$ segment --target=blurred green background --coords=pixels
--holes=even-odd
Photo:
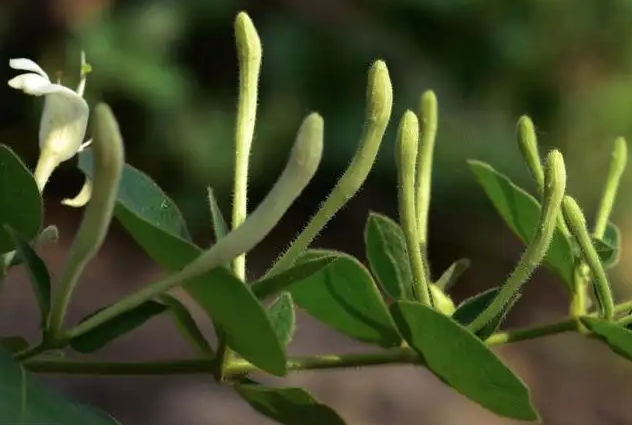
[[[288,215],[286,227],[277,231],[252,260],[254,275],[274,258],[311,215],[350,160],[362,131],[366,72],[376,58],[388,63],[395,90],[395,106],[392,121],[377,165],[361,194],[328,227],[318,244],[363,256],[362,231],[368,208],[392,215],[396,214],[396,183],[393,152],[396,123],[406,108],[417,110],[422,91],[433,88],[439,97],[440,121],[434,172],[430,251],[435,275],[460,256],[471,257],[475,264],[466,282],[456,289],[456,299],[499,283],[510,270],[521,249],[476,186],[464,160],[471,158],[485,160],[531,190],[533,186],[515,143],[515,123],[522,113],[534,118],[543,154],[553,146],[561,148],[567,161],[570,193],[580,200],[590,218],[600,194],[614,137],[632,134],[632,2],[617,0],[512,0],[179,0],[42,0],[0,2],[0,54],[7,62],[0,72],[5,81],[15,74],[8,66],[9,58],[25,57],[35,60],[51,75],[63,71],[63,83],[74,87],[78,78],[80,49],[84,49],[94,71],[89,75],[86,96],[91,106],[101,99],[110,103],[120,122],[130,163],[151,175],[180,205],[193,231],[202,240],[210,236],[204,188],[213,186],[225,211],[229,212],[238,72],[233,32],[233,21],[238,11],[247,10],[259,31],[264,50],[258,118],[251,164],[251,208],[263,197],[281,169],[300,122],[311,111],[319,111],[325,118],[326,139],[325,158],[314,182]],[[42,101],[5,87],[0,105],[0,139],[14,148],[32,166],[37,154],[37,132]],[[564,314],[566,296],[550,275],[538,275],[525,305],[517,308],[515,323],[529,322],[548,308]],[[46,194],[54,211],[60,198],[74,195],[81,187],[81,175],[70,162],[56,173]],[[626,173],[615,211],[624,233],[624,254],[620,276],[632,276],[625,268],[626,212],[631,206],[631,173]],[[576,342],[553,347],[548,367],[555,369],[579,361]],[[75,213],[63,208],[56,218]],[[625,286],[619,286],[620,294],[630,294]]]

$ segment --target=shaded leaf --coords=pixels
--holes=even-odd
[[[468,325],[482,313],[491,303],[499,292],[500,288],[496,287],[478,294],[462,302],[451,317],[464,326]],[[486,339],[496,331],[505,319],[508,313],[520,297],[519,293],[506,304],[500,313],[478,331],[476,333],[482,340]]]
[[[620,325],[600,319],[591,317],[582,317],[581,320],[584,325],[599,339],[606,343],[611,349],[615,353],[627,359],[632,361],[632,331]]]
[[[291,341],[293,337],[295,329],[295,312],[292,298],[289,293],[286,292],[281,294],[268,310],[268,315],[279,340],[283,346],[287,346]]]
[[[83,353],[90,353],[95,352],[115,339],[128,333],[141,326],[153,317],[162,313],[168,308],[164,305],[154,301],[148,301],[135,308],[120,315],[113,319],[102,324],[83,334],[73,338],[69,342],[71,347],[78,352]],[[103,309],[101,309],[86,316],[82,322],[88,319]]]
[[[371,212],[367,221],[365,229],[366,254],[373,274],[387,293],[395,300],[405,299],[410,300],[414,299],[413,290],[413,279],[408,257],[406,242],[403,230],[397,223],[386,216]]]
[[[527,421],[538,421],[539,417],[532,403],[529,390],[519,377],[514,374],[484,343],[466,329],[452,319],[422,304],[408,301],[400,301],[391,305],[391,312],[404,338],[425,362],[429,370],[449,386],[468,398],[491,411],[508,418]]]
[[[444,291],[447,291],[455,284],[465,271],[469,268],[471,263],[469,259],[459,259],[450,266],[440,277],[435,284],[437,287]]]
[[[508,225],[525,243],[529,243],[534,237],[539,223],[540,205],[535,198],[516,185],[508,178],[495,170],[489,164],[472,160],[468,162],[477,179],[496,209]],[[568,290],[573,294],[574,290],[573,280],[574,258],[572,246],[568,239],[556,228],[547,254],[545,258],[547,265],[557,272],[567,285]]]
[[[603,239],[599,239],[593,238],[593,244],[599,256],[602,263],[605,268],[612,268],[619,262],[621,249],[620,242],[620,231],[613,223],[609,222],[604,235]]]
[[[45,386],[13,360],[12,356],[0,347],[0,395],[0,416],[2,423],[11,424],[75,424],[98,425],[118,425],[115,420],[97,409],[71,401],[52,391]]]
[[[293,283],[308,278],[322,270],[340,257],[324,253],[317,258],[313,258],[293,265],[292,267],[272,276],[268,278],[262,279],[252,284],[252,291],[259,299],[263,299],[273,294],[277,294],[282,290],[289,288]]]
[[[24,238],[8,225],[4,225],[5,229],[14,242],[17,254],[26,265],[29,277],[32,284],[34,293],[36,297],[40,311],[41,318],[40,325],[43,329],[46,320],[50,311],[51,301],[51,289],[50,276],[47,267],[43,261]]]
[[[268,318],[266,311],[247,286],[225,268],[219,267],[188,282],[183,282],[183,287],[225,333],[228,346],[254,365],[272,374],[281,376],[285,374],[285,353]],[[115,210],[116,217],[139,245],[158,263],[169,272],[176,272],[197,258],[203,250],[188,241],[189,237],[180,214],[172,201],[148,177],[126,164]],[[83,151],[80,155],[80,168],[91,177],[91,155]],[[149,198],[154,209],[160,207],[157,211],[146,211],[144,196]],[[128,195],[132,188],[136,190],[135,203]],[[166,210],[162,214],[160,208]]]
[[[18,156],[8,147],[0,144],[0,255],[14,250],[14,241],[2,225],[9,225],[26,240],[30,241],[36,238],[41,228],[43,213],[43,206],[40,194],[33,176],[25,166]]]
[[[295,302],[316,319],[354,339],[387,347],[393,347],[401,345],[401,337],[397,331],[379,291],[368,270],[356,259],[351,256],[334,251],[318,250],[309,250],[299,259],[298,263],[326,255],[335,255],[339,258],[323,270],[295,283],[290,289]]]
[[[276,388],[253,384],[239,384],[234,387],[237,393],[254,409],[261,414],[278,422],[285,425],[345,425],[344,420],[331,408],[323,404],[301,388]]]
[[[163,294],[158,297],[159,301],[167,305],[176,325],[180,331],[182,335],[186,337],[191,344],[197,351],[200,356],[213,357],[214,351],[200,330],[196,322],[188,309],[179,299],[168,294]]]

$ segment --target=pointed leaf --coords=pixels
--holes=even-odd
[[[468,325],[482,313],[491,303],[499,292],[500,288],[496,287],[476,295],[466,300],[459,305],[452,316],[452,318],[464,326]],[[496,331],[505,319],[508,313],[520,297],[520,293],[506,304],[501,312],[477,332],[476,335],[483,340],[487,339],[490,336]]]
[[[227,335],[228,346],[256,366],[270,373],[281,376],[285,374],[285,352],[278,340],[265,310],[248,287],[225,268],[219,267],[188,282],[183,282],[183,287]],[[173,201],[168,198],[148,176],[126,164],[123,175],[115,212],[116,217],[139,245],[158,263],[169,272],[176,272],[199,256],[202,250],[191,243],[185,224]],[[90,152],[83,151],[80,155],[80,168],[90,177],[92,172],[92,157]],[[146,207],[145,198],[150,199],[149,208]]]
[[[50,276],[47,267],[43,261],[31,247],[27,241],[10,226],[6,225],[4,227],[6,231],[10,236],[14,242],[18,257],[25,263],[32,286],[39,306],[41,318],[40,326],[43,327],[50,311],[51,299],[51,289]]]
[[[596,337],[604,342],[610,347],[612,351],[627,359],[632,361],[632,331],[620,325],[597,318],[587,317],[582,317],[581,321]]]
[[[310,277],[313,275],[322,271],[333,262],[340,257],[324,253],[321,257],[314,258],[295,264],[290,268],[268,278],[262,279],[256,282],[252,286],[252,292],[260,299],[264,299],[273,294],[276,294],[288,288],[294,283]]]
[[[290,291],[296,303],[316,319],[354,339],[387,347],[395,347],[401,345],[401,337],[397,331],[379,291],[368,270],[356,259],[351,256],[334,251],[316,250],[308,250],[298,262],[308,261],[326,254],[338,256],[338,260],[319,272],[292,285]]]
[[[295,312],[292,298],[289,293],[286,292],[281,294],[268,310],[268,315],[279,340],[283,346],[287,346],[291,341],[293,337],[295,329]]]
[[[435,284],[436,286],[444,291],[448,291],[458,280],[462,275],[470,266],[470,260],[466,259],[460,259],[455,262],[446,270]]]
[[[0,414],[1,422],[7,424],[72,424],[101,425],[119,425],[115,420],[97,409],[68,400],[49,389],[41,383],[21,366],[13,360],[12,356],[6,352],[4,348],[0,347],[0,395]]]
[[[18,336],[11,336],[7,337],[0,338],[0,343],[4,348],[4,349],[12,354],[17,353],[26,349],[29,347],[28,341],[22,337]]]
[[[239,384],[234,387],[237,393],[255,410],[265,416],[281,424],[288,425],[345,425],[344,420],[331,408],[323,404],[301,388],[276,388],[253,384]]]
[[[208,194],[208,199],[215,239],[218,240],[224,237],[229,231],[228,226],[224,218],[216,198],[215,198],[213,190],[209,187],[207,190]]]
[[[516,185],[508,178],[495,170],[488,164],[473,160],[468,162],[479,183],[483,188],[497,210],[508,225],[523,242],[528,243],[534,238],[537,229],[541,206],[535,198]],[[545,259],[546,263],[564,280],[570,293],[574,292],[573,278],[574,262],[574,256],[571,244],[558,228],[555,232]]]
[[[8,147],[0,144],[0,255],[14,250],[14,242],[2,225],[7,224],[27,240],[32,240],[36,238],[41,227],[43,214],[43,206],[41,197],[34,178],[17,155]]]
[[[117,196],[117,204],[131,211],[141,219],[162,231],[188,241],[192,240],[181,213],[175,204],[149,176],[127,164],[124,168]],[[93,154],[92,149],[86,149],[79,154],[79,167],[89,178],[93,178]]]
[[[159,301],[167,305],[176,325],[183,336],[187,338],[191,344],[197,351],[200,356],[205,357],[213,357],[214,351],[200,330],[196,322],[188,309],[179,299],[168,294],[163,294],[159,297]]]
[[[539,417],[532,403],[529,389],[498,357],[475,336],[452,319],[422,304],[408,301],[400,301],[391,305],[391,312],[404,338],[423,360],[434,374],[449,386],[478,404],[504,417],[527,421],[538,421]]]
[[[414,299],[413,292],[413,279],[408,257],[405,237],[402,229],[396,222],[385,216],[371,212],[367,221],[365,232],[366,255],[372,272],[386,292],[395,300],[405,299],[410,300]]]
[[[71,339],[70,344],[73,349],[81,353],[90,353],[95,352],[115,339],[128,333],[141,326],[153,317],[162,313],[168,308],[164,305],[153,301],[148,301],[135,308],[118,316],[114,319],[94,328],[90,331]],[[82,322],[96,314],[101,309],[86,316]]]

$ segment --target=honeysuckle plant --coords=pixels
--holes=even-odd
[[[373,166],[392,113],[393,92],[387,65],[378,59],[368,71],[365,128],[352,162],[301,233],[259,279],[246,281],[246,254],[275,227],[315,174],[321,159],[324,141],[324,119],[317,113],[310,113],[301,124],[285,168],[268,195],[247,215],[248,160],[256,123],[257,90],[262,54],[260,39],[247,13],[241,12],[234,23],[240,69],[236,133],[234,202],[231,220],[227,223],[209,187],[207,197],[216,241],[209,249],[196,246],[175,203],[147,176],[125,162],[124,145],[113,111],[104,103],[93,107],[90,131],[94,142],[88,147],[84,143],[89,108],[82,96],[88,67],[82,59],[82,82],[76,91],[52,82],[41,68],[27,59],[10,60],[11,67],[29,72],[12,78],[9,86],[46,98],[40,131],[41,154],[34,175],[8,147],[0,145],[0,193],[7,193],[0,206],[0,267],[3,280],[14,267],[26,267],[40,308],[41,338],[31,342],[18,335],[5,335],[0,341],[0,410],[4,423],[44,423],[117,424],[116,419],[92,408],[67,401],[38,382],[33,374],[92,374],[96,375],[203,374],[232,389],[256,411],[282,424],[344,424],[344,418],[301,388],[262,384],[253,378],[254,371],[282,377],[295,371],[408,363],[428,369],[457,392],[502,417],[535,422],[541,420],[527,386],[492,349],[497,346],[570,331],[603,341],[616,353],[632,361],[632,302],[614,299],[607,271],[618,261],[620,248],[619,231],[609,220],[627,159],[626,140],[617,138],[595,223],[590,228],[578,203],[566,191],[567,177],[562,153],[554,149],[541,158],[532,121],[526,115],[518,120],[518,146],[538,188],[533,197],[489,164],[473,160],[468,163],[476,179],[506,223],[525,244],[524,253],[504,283],[455,305],[448,292],[470,265],[468,259],[459,259],[441,274],[430,267],[427,251],[433,151],[438,127],[438,101],[432,90],[421,94],[419,106],[406,111],[399,122],[395,148],[398,177],[398,221],[377,212],[368,213],[365,235],[367,266],[349,254],[327,249],[310,249],[310,244],[326,224],[359,190]],[[65,314],[86,264],[97,255],[113,219],[117,219],[133,238],[164,270],[165,276],[69,325]],[[84,215],[59,279],[53,279],[36,251],[41,244],[56,240],[56,227],[42,228],[42,191],[55,166],[76,156],[88,183],[73,206],[85,206]],[[125,363],[71,360],[58,355],[68,350],[90,354],[161,314],[169,314],[197,353],[197,358]],[[505,330],[502,323],[534,271],[543,264],[557,274],[569,293],[569,315],[565,320],[521,329]],[[287,353],[294,334],[296,306],[336,331],[376,347],[363,353],[299,357]],[[206,313],[216,329],[216,339],[210,342],[201,332],[175,288],[186,292]]]
[[[75,91],[58,83],[53,83],[46,72],[32,60],[23,58],[9,60],[9,66],[14,69],[28,72],[16,76],[9,80],[8,85],[27,94],[37,96],[44,96],[44,105],[41,118],[39,133],[39,143],[40,153],[34,175],[40,191],[43,190],[52,172],[62,163],[72,158],[80,151],[90,144],[84,141],[89,115],[89,107],[83,96],[85,89],[87,75],[90,71],[90,67],[85,61],[85,53],[81,54],[80,83]]]

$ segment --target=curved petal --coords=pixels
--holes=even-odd
[[[88,203],[91,198],[92,194],[92,183],[90,179],[86,177],[86,179],[82,188],[78,194],[73,198],[66,198],[60,202],[64,205],[79,208],[84,206]]]
[[[42,115],[39,135],[40,149],[42,153],[54,155],[62,162],[72,158],[79,150],[84,140],[89,114],[89,108],[87,102],[73,91],[60,85],[53,84],[42,90],[46,92],[45,103]]]
[[[9,86],[15,89],[21,90],[25,93],[38,96],[44,94],[44,91],[51,85],[50,81],[39,75],[32,73],[26,73],[17,76],[9,80],[8,83]]]
[[[50,80],[46,72],[38,65],[33,61],[29,59],[23,58],[19,58],[15,59],[10,59],[9,64],[10,67],[17,70],[22,70],[32,72],[38,74],[46,79],[50,82]]]

